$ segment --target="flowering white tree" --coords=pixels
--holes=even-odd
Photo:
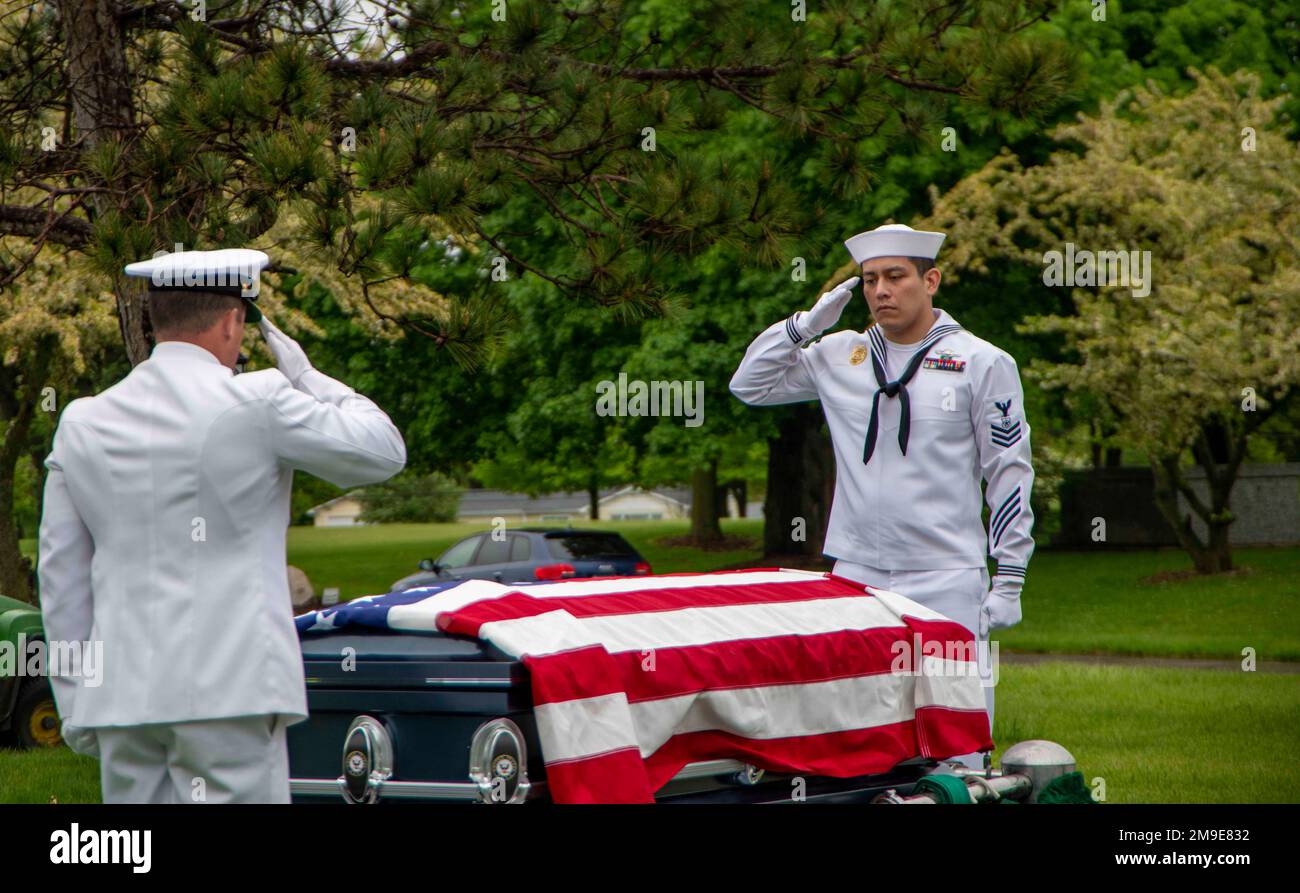
[[[31,600],[31,565],[21,554],[14,510],[18,463],[29,457],[44,459],[47,439],[57,413],[83,390],[95,367],[106,355],[115,354],[120,341],[112,293],[103,287],[103,280],[85,259],[53,247],[35,257],[30,240],[12,238],[0,246],[0,269],[12,263],[30,262],[20,282],[0,289],[0,593],[22,600]],[[43,479],[43,466],[37,465],[38,480]]]
[[[946,272],[987,271],[986,260],[999,257],[1047,267],[1046,251],[1066,252],[1066,242],[1090,251],[1150,252],[1150,281],[1072,288],[1074,315],[1029,318],[1023,331],[1062,333],[1079,362],[1034,362],[1027,371],[1046,387],[1063,387],[1075,411],[1101,412],[1115,442],[1145,454],[1155,475],[1157,505],[1202,574],[1230,569],[1230,495],[1251,435],[1300,386],[1300,242],[1300,147],[1287,140],[1275,120],[1282,99],[1263,100],[1256,76],[1239,72],[1229,77],[1212,70],[1191,73],[1198,86],[1184,97],[1166,96],[1151,88],[1119,96],[1094,115],[1054,129],[1054,139],[1071,145],[1040,166],[1025,168],[1011,154],[1004,154],[936,200],[928,225],[949,233]],[[1189,454],[1208,476],[1208,499],[1188,482],[1183,459]],[[1179,493],[1205,527],[1202,535],[1179,510]]]

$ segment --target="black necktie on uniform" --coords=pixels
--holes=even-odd
[[[898,439],[901,451],[905,456],[910,432],[910,403],[906,386],[920,367],[927,352],[947,334],[960,330],[960,326],[953,324],[934,327],[911,357],[903,372],[897,380],[886,383],[886,374],[877,350],[884,352],[883,337],[874,338],[871,353],[873,369],[879,386],[873,397],[872,409],[863,456],[864,465],[868,463],[874,451],[878,430],[878,414],[879,400],[882,393],[888,398],[899,397],[901,414]]]

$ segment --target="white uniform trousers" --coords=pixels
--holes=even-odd
[[[982,629],[980,605],[989,587],[988,571],[985,567],[941,570],[901,571],[884,570],[837,559],[832,573],[877,588],[889,590],[945,615],[970,630],[975,638],[980,656],[981,681],[984,687],[990,730],[993,726],[994,708],[994,692],[988,657],[988,629]],[[950,758],[972,768],[983,769],[985,756],[981,751]]]
[[[280,714],[255,715],[176,723],[94,728],[100,747],[102,797],[104,803],[290,803],[289,770],[286,727]]]

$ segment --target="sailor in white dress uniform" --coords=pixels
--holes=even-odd
[[[285,545],[294,468],[347,488],[385,480],[405,467],[406,449],[400,433],[379,406],[312,367],[300,346],[263,317],[254,302],[265,253],[233,249],[174,253],[126,267],[127,274],[152,278],[148,301],[157,343],[149,358],[101,394],[72,401],[63,409],[47,461],[38,563],[40,599],[47,639],[102,648],[102,664],[93,674],[74,664],[50,676],[66,742],[77,752],[99,757],[104,802],[289,802],[286,727],[307,717],[303,664],[288,591]],[[235,375],[244,323],[259,321],[279,368]]]
[[[1032,537],[1030,433],[1017,366],[1009,354],[968,332],[931,302],[941,277],[933,262],[945,236],[891,224],[855,236],[844,243],[863,272],[864,290],[876,324],[865,332],[843,331],[814,339],[836,324],[859,278],[853,277],[822,296],[813,308],[773,324],[752,342],[731,381],[731,392],[747,404],[764,406],[820,399],[830,432],[836,459],[836,487],[824,548],[836,574],[904,595],[961,623],[975,635],[985,659],[989,630],[1017,624],[1021,618],[1020,594],[1034,543]],[[993,720],[993,690],[988,661],[981,660],[990,724]],[[983,767],[982,753],[959,756],[967,766]],[[986,553],[998,562],[990,587]],[[988,528],[981,521],[981,501],[990,507]]]

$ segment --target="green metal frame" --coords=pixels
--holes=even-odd
[[[10,641],[16,646],[20,635],[25,634],[27,641],[44,638],[43,622],[39,607],[0,595],[0,641]],[[10,726],[13,712],[23,678],[0,675],[0,730],[7,730]]]

